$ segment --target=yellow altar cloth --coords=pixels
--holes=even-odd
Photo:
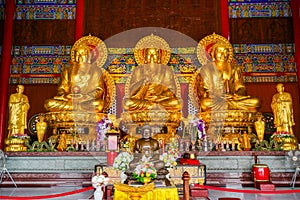
[[[141,196],[140,200],[179,200],[179,198],[178,191],[176,187],[163,187],[159,188],[154,188],[153,190],[144,192],[138,192],[141,193],[140,198]],[[117,200],[131,200],[129,192],[122,191],[118,190],[115,186],[114,197],[114,199]]]

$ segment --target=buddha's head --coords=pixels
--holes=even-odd
[[[16,89],[18,93],[22,94],[24,91],[24,86],[22,85],[18,85]]]
[[[90,49],[88,46],[80,45],[76,51],[75,52],[75,61],[79,63],[89,63],[91,62]]]
[[[141,132],[142,130],[142,138],[143,138],[147,139],[151,137],[152,130],[150,126],[148,125],[146,125],[142,128]]]
[[[156,48],[147,48],[146,47],[144,56],[145,58],[145,64],[153,63],[160,64],[161,62],[160,54],[160,50]]]
[[[213,45],[211,53],[212,60],[218,62],[226,62],[228,60],[229,56],[229,50],[226,44],[221,43],[217,43]]]
[[[284,91],[284,87],[282,83],[278,83],[280,84],[277,84],[276,88],[278,92],[283,92]]]

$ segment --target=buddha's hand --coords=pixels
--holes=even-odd
[[[67,101],[71,99],[68,98],[68,95],[62,95],[58,96],[55,96],[54,99],[57,100]]]
[[[247,96],[240,95],[238,94],[234,94],[233,97],[234,100],[241,100],[250,98],[251,97],[247,95]]]

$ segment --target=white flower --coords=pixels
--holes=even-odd
[[[113,165],[114,168],[122,171],[126,171],[128,167],[129,162],[133,160],[133,155],[132,155],[127,152],[121,152],[115,159]]]
[[[100,186],[108,184],[109,178],[107,178],[103,175],[99,175],[97,176],[93,176],[92,179],[92,184],[94,188],[96,188]]]

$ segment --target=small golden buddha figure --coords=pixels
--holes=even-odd
[[[27,96],[23,94],[24,90],[24,86],[22,85],[18,85],[16,89],[17,92],[10,95],[8,105],[9,103],[9,111],[8,130],[9,130],[8,137],[12,136],[13,135],[24,135],[25,133],[25,129],[27,129],[27,114],[30,107],[29,101]]]
[[[163,169],[165,166],[164,162],[159,159],[160,155],[159,150],[160,149],[159,142],[151,137],[151,135],[152,131],[150,126],[149,125],[145,125],[142,129],[142,138],[138,139],[135,144],[134,151],[134,158],[129,164],[129,171],[133,171],[137,165],[143,158],[144,157],[150,162],[154,164],[154,167],[158,170]]]
[[[274,122],[277,132],[281,131],[285,131],[288,132],[293,135],[293,131],[292,127],[295,125],[293,113],[293,108],[292,97],[290,93],[284,91],[284,87],[282,83],[278,83],[276,87],[278,93],[274,94],[272,98],[271,106],[274,116]]]
[[[262,119],[262,115],[261,113],[257,113],[257,121],[254,122],[254,125],[258,139],[260,142],[264,140],[265,127],[265,123]]]
[[[65,151],[67,148],[67,137],[65,132],[63,131],[59,137],[59,142],[57,148],[59,151]]]
[[[176,95],[176,83],[174,78],[174,74],[171,67],[161,64],[160,50],[157,48],[146,48],[144,56],[144,64],[140,66],[136,67],[132,73],[130,83],[130,93],[129,98],[125,99],[124,104],[125,110],[133,111],[134,110],[150,110],[156,108],[161,107],[166,110],[180,111],[181,107],[181,102]]]
[[[105,44],[98,38],[90,35],[81,38],[74,44],[71,53],[72,67],[67,67],[62,71],[60,84],[58,88],[57,95],[53,98],[45,100],[44,106],[47,111],[54,112],[78,110],[101,113],[110,108],[109,102],[106,102],[106,97],[110,95],[114,90],[114,83],[110,79],[108,72],[102,68],[102,66],[106,60],[107,56],[107,52]],[[111,97],[107,100],[111,102]]]
[[[211,48],[210,55],[212,59],[212,62],[208,62],[200,68],[200,72],[198,73],[198,77],[196,77],[198,84],[195,91],[200,104],[201,111],[214,110],[224,109],[241,110],[251,110],[255,111],[260,105],[260,99],[252,97],[246,94],[246,88],[244,84],[242,74],[242,70],[240,66],[236,65],[231,62],[230,55],[233,54],[230,44],[221,42],[216,42]]]
[[[243,145],[242,143],[243,148],[245,151],[249,151],[251,148],[251,138],[249,134],[245,131],[244,130],[242,135],[243,141]]]
[[[47,124],[44,120],[45,116],[44,118],[44,115],[39,115],[39,120],[36,124],[36,128],[38,140],[39,144],[40,143],[43,141],[47,128]]]

